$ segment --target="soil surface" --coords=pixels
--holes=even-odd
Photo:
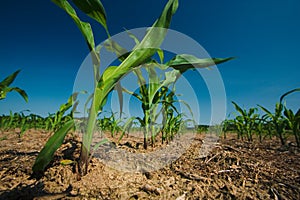
[[[43,176],[39,179],[31,177],[32,173],[32,166],[36,157],[51,134],[43,131],[29,130],[20,138],[18,129],[8,132],[0,131],[0,199],[126,199],[130,200],[141,199],[174,199],[178,200],[191,199],[293,199],[300,199],[300,151],[290,141],[287,146],[281,147],[277,139],[267,139],[260,143],[256,140],[251,143],[245,141],[237,140],[233,134],[229,134],[226,139],[203,134],[196,134],[194,139],[185,144],[173,143],[161,145],[159,141],[155,147],[149,146],[146,152],[143,148],[142,141],[130,136],[122,139],[119,143],[115,142],[101,146],[90,162],[88,174],[80,178],[76,172],[76,164],[61,165],[61,161],[66,159],[75,161],[79,158],[80,144],[80,137],[75,134],[68,134],[63,145],[56,153],[54,159],[46,170]],[[146,160],[148,165],[144,168],[137,164],[138,159],[134,157],[126,157],[128,151],[133,155],[144,155],[150,152],[160,152],[160,149],[165,149],[170,146],[172,147],[167,151],[177,151],[184,149],[183,153],[179,154],[178,159],[171,159],[168,164],[159,169],[154,168],[163,161],[153,156]],[[108,161],[119,160],[125,158],[119,162],[120,169],[116,167],[118,161],[108,165]],[[134,167],[139,168],[134,171]]]

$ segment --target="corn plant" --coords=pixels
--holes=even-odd
[[[165,37],[167,29],[168,29],[173,15],[176,11],[178,7],[178,0],[169,0],[165,6],[159,18],[154,23],[152,27],[147,32],[142,41],[131,50],[129,54],[123,55],[124,59],[119,66],[110,66],[104,70],[104,72],[100,75],[100,63],[99,48],[96,47],[92,30],[89,23],[81,21],[75,10],[67,0],[54,0],[52,1],[65,11],[74,21],[80,30],[83,36],[86,41],[92,56],[94,75],[94,86],[93,97],[91,101],[91,105],[88,112],[87,127],[83,135],[81,152],[79,162],[79,173],[84,176],[88,170],[88,165],[91,155],[91,144],[98,114],[101,113],[103,108],[106,103],[107,97],[119,82],[122,77],[142,65],[147,63],[158,50]],[[74,121],[68,121],[50,138],[38,156],[33,167],[33,172],[35,173],[43,171],[50,161],[55,151],[61,144],[66,134],[74,125]],[[85,13],[91,18],[95,20],[102,25],[107,33],[108,37],[110,37],[106,22],[106,16],[104,8],[100,0],[72,0],[76,7]],[[177,69],[180,73],[195,67],[205,67],[229,60],[233,58],[217,59],[198,59],[194,57],[191,59],[183,59],[185,57],[178,55],[165,66]]]
[[[286,129],[288,125],[288,119],[287,121],[283,114],[284,110],[285,107],[283,101],[286,96],[290,94],[300,90],[299,88],[296,89],[292,90],[287,92],[281,96],[279,102],[276,103],[275,108],[275,112],[273,113],[264,107],[259,105],[258,105],[268,116],[271,120],[272,121],[270,121],[274,128],[276,133],[276,136],[280,139],[281,145],[285,145],[286,141],[286,137],[287,137],[286,133]],[[287,115],[292,118],[293,116],[287,109],[286,114]],[[293,121],[294,124],[294,120],[290,119]]]
[[[54,114],[49,114],[49,115],[46,119],[47,123],[48,127],[49,125],[48,130],[54,131],[54,132],[58,130],[64,123],[73,119],[73,114],[75,109],[76,111],[76,106],[73,106],[73,101],[76,101],[77,97],[79,93],[74,93],[69,97],[67,102],[61,105],[58,111]],[[72,107],[72,109],[69,114],[66,114],[67,111],[71,109]]]
[[[175,102],[174,97],[175,95],[173,91],[172,91],[168,93],[164,93],[163,96],[162,103],[163,101],[162,108],[162,115],[163,117],[162,122],[163,126],[161,130],[162,136],[162,145],[166,140],[168,144],[168,142],[173,139],[174,135],[178,132],[183,120],[182,118],[182,114],[177,111],[177,108],[173,105]],[[169,90],[166,88],[161,88],[167,91]]]
[[[144,129],[144,148],[147,149],[147,141],[150,134],[151,136],[151,142],[153,147],[155,142],[155,138],[161,128],[156,125],[158,118],[162,110],[164,124],[171,123],[171,119],[175,120],[173,113],[168,107],[173,106],[174,109],[173,103],[174,103],[173,97],[174,93],[172,92],[168,92],[168,88],[169,84],[174,83],[176,76],[171,77],[166,71],[165,80],[160,80],[158,75],[155,70],[155,66],[147,65],[145,68],[147,72],[149,83],[146,83],[146,78],[143,77],[141,69],[135,69],[134,72],[138,79],[139,89],[138,93],[129,91],[123,87],[123,91],[124,91],[130,94],[135,97],[141,102],[142,106],[143,114],[143,118],[137,117],[141,125]],[[164,127],[164,131],[172,129],[170,127]],[[162,103],[163,106],[160,112],[159,110],[159,105]]]
[[[174,136],[179,133],[179,132],[184,125],[188,122],[192,122],[195,127],[195,125],[193,117],[193,113],[190,107],[186,102],[181,100],[177,100],[175,94],[175,87],[173,87],[171,92],[164,92],[162,94],[162,98],[161,102],[162,106],[162,115],[163,117],[162,122],[163,126],[161,130],[162,136],[162,144],[165,141],[170,142],[168,141],[173,140]],[[183,113],[179,113],[175,105],[174,104],[179,102],[182,103],[188,108],[192,119],[187,119],[185,120],[183,119],[184,115]],[[168,91],[168,88],[163,87],[162,89],[166,91]]]
[[[295,114],[292,110],[285,107],[284,110],[284,116],[286,117],[287,121],[287,127],[291,129],[296,141],[297,146],[300,147],[300,108]]]
[[[253,131],[255,130],[256,120],[258,119],[259,115],[254,112],[258,109],[254,108],[250,108],[248,111],[245,109],[243,109],[234,102],[232,100],[232,104],[233,104],[235,108],[240,114],[236,119],[237,126],[239,131],[241,135],[246,134],[248,141],[252,141],[253,139]]]
[[[201,133],[206,132],[208,131],[209,125],[198,125],[197,128],[197,133]]]
[[[222,131],[224,139],[226,139],[227,135],[227,132],[232,131],[236,130],[235,129],[234,119],[226,119],[224,120],[223,120],[221,124],[222,128]]]
[[[194,69],[194,67],[206,67],[210,65],[205,59],[201,60],[191,55],[184,54],[175,56],[174,58],[163,64],[164,52],[159,49],[157,53],[160,59],[160,63],[153,59],[149,62],[133,70],[133,72],[136,76],[138,80],[139,92],[134,92],[130,91],[125,88],[122,88],[123,91],[137,98],[142,104],[143,118],[137,117],[140,124],[144,129],[144,148],[147,149],[148,136],[151,136],[151,144],[154,145],[156,136],[160,130],[162,133],[162,142],[167,138],[173,138],[175,133],[176,133],[180,130],[173,127],[185,122],[182,120],[183,114],[178,112],[176,108],[173,104],[179,102],[185,105],[189,110],[192,116],[193,115],[191,109],[187,103],[181,100],[174,100],[173,98],[175,94],[175,83],[183,73],[190,69]],[[128,52],[120,46],[114,47],[107,45],[109,50],[116,53],[121,61],[125,58],[121,56],[121,52]],[[162,128],[159,127],[157,120],[161,113],[163,117]],[[164,76],[159,75],[156,70],[163,71],[168,68],[174,68],[170,71],[164,72]],[[134,39],[137,45],[141,44],[139,41],[134,35],[127,31],[130,37]],[[221,63],[225,61],[225,59],[213,59],[217,63]],[[145,77],[143,76],[142,69],[145,69],[146,73]],[[175,116],[173,111],[177,112],[177,116]],[[182,68],[177,68],[179,64]],[[159,110],[159,105],[163,108]]]
[[[258,106],[267,114],[270,119],[270,122],[274,128],[276,133],[276,136],[279,138],[282,145],[285,145],[286,139],[286,130],[285,132],[286,126],[286,121],[282,113],[284,109],[284,104],[283,106],[282,102],[277,102],[275,106],[275,112],[273,113],[264,107],[259,105]]]
[[[290,128],[291,129],[296,141],[297,146],[300,147],[300,109],[295,113],[290,109],[288,109],[285,105],[284,107],[284,115],[286,118],[288,128]],[[300,88],[299,88],[289,91],[281,96],[280,101],[281,103],[285,97],[290,94],[298,91],[299,93],[300,89]]]
[[[9,116],[5,115],[2,115],[0,118],[0,129],[3,130],[7,130],[9,126],[9,125],[11,122],[12,121],[10,116],[12,116],[12,111],[10,111],[10,115]]]
[[[264,133],[268,127],[268,122],[269,124],[268,118],[268,114],[267,116],[266,114],[262,116],[257,118],[255,122],[255,129],[257,136],[258,134],[259,140],[261,143],[263,138]],[[270,136],[272,136],[271,133]]]
[[[20,94],[25,101],[28,102],[28,96],[26,92],[18,87],[9,87],[13,82],[19,73],[20,71],[19,69],[12,74],[10,75],[0,82],[0,100],[5,99],[7,94],[8,93],[14,91],[15,91]]]
[[[111,111],[111,115],[109,117],[105,117],[98,119],[98,126],[100,127],[101,131],[108,131],[110,132],[112,137],[114,137],[117,133],[122,131],[122,122],[123,122],[122,118],[117,119],[116,117],[116,113],[112,112]]]

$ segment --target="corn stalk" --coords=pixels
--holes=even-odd
[[[89,108],[87,127],[82,139],[82,145],[79,163],[79,171],[81,175],[85,175],[88,171],[88,165],[91,154],[91,144],[98,114],[102,112],[103,107],[106,103],[107,97],[112,90],[117,86],[121,78],[138,67],[148,62],[151,58],[158,50],[165,37],[168,28],[169,28],[172,17],[175,13],[178,7],[178,0],[169,0],[165,6],[159,18],[153,24],[139,44],[134,47],[128,54],[123,55],[121,64],[118,66],[110,66],[100,75],[100,65],[99,48],[96,48],[93,34],[90,23],[81,21],[75,10],[67,0],[53,0],[53,2],[65,11],[73,20],[81,32],[88,46],[92,56],[94,75],[94,90],[90,110]],[[106,23],[106,16],[104,8],[100,0],[73,0],[73,2],[77,7],[91,18],[95,20],[103,26],[109,38],[110,36]],[[193,56],[192,60],[184,59],[184,56],[178,56],[165,65],[168,67],[172,67],[176,69],[181,73],[191,68],[194,68],[194,65],[203,67],[213,65],[232,59],[233,58],[219,59],[198,59]],[[50,158],[59,146],[53,142],[58,142],[60,145],[63,138],[61,135],[65,135],[74,125],[74,123],[68,122],[56,132],[61,134],[56,138],[50,138],[52,146],[47,143],[45,147],[45,152],[51,152],[44,155],[47,159],[36,160],[35,166],[33,168],[33,172],[43,171],[50,161],[49,156]],[[40,152],[39,157],[43,158]],[[109,45],[113,45],[112,41]],[[118,90],[119,94],[120,96],[120,90]]]

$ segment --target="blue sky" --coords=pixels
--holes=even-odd
[[[247,108],[260,104],[272,110],[282,94],[289,90],[300,87],[299,77],[300,37],[300,2],[296,0],[263,0],[243,1],[233,0],[229,1],[217,0],[203,1],[195,0],[181,1],[179,8],[172,21],[171,28],[192,38],[202,45],[212,57],[226,57],[235,56],[235,60],[217,66],[224,82],[227,98],[227,114],[232,112],[233,108],[230,102],[234,101]],[[0,114],[4,114],[10,111],[16,112],[28,109],[37,114],[44,115],[55,112],[67,99],[72,92],[75,78],[81,64],[88,53],[88,49],[78,29],[68,15],[49,0],[33,0],[29,1],[6,1],[1,4],[0,11],[0,80],[18,69],[22,70],[12,86],[18,86],[26,90],[29,96],[29,103],[25,103],[16,92],[8,94],[7,99],[0,101]],[[156,0],[149,1],[143,0],[132,0],[128,1],[114,0],[102,0],[107,13],[107,22],[112,35],[128,29],[150,26],[159,15],[166,1]],[[287,105],[295,111],[299,107],[299,94],[293,94],[287,98]],[[98,44],[106,38],[103,29],[93,22],[95,37]],[[80,15],[86,21],[87,17]]]

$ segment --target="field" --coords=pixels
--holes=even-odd
[[[68,134],[63,144],[55,154],[54,159],[46,169],[44,175],[40,179],[32,178],[32,166],[39,152],[49,137],[49,132],[30,129],[25,132],[20,139],[19,134],[19,129],[1,133],[0,150],[0,199],[179,199],[300,199],[300,152],[291,138],[287,141],[287,145],[283,147],[277,139],[264,139],[261,144],[255,137],[252,143],[236,139],[236,134],[228,133],[226,139],[220,137],[217,142],[211,135],[197,134],[186,152],[178,159],[161,169],[155,171],[134,173],[119,171],[111,168],[103,163],[96,156],[91,159],[88,174],[79,179],[75,164],[62,165],[60,161],[64,159],[78,160],[80,150],[80,139],[77,134]],[[146,152],[155,151],[162,146],[158,143],[145,151],[135,138],[125,136],[116,148],[120,148],[132,152]],[[199,154],[209,142],[215,143],[213,149],[206,155]]]
[[[57,106],[57,110],[42,114],[34,113],[30,107],[16,112],[12,102],[9,106],[9,112],[2,112],[0,118],[0,199],[170,199],[182,200],[191,199],[300,199],[300,109],[294,105],[299,99],[290,100],[285,98],[300,91],[300,87],[289,90],[280,96],[273,108],[257,103],[255,107],[243,107],[244,103],[227,99],[223,81],[219,71],[213,69],[217,65],[233,61],[236,57],[211,57],[195,40],[190,45],[188,37],[181,38],[169,29],[173,17],[179,6],[179,0],[168,0],[157,19],[147,28],[126,30],[120,34],[112,35],[107,24],[106,10],[100,0],[75,0],[71,3],[67,0],[51,0],[71,18],[81,33],[89,51],[88,55],[78,71],[72,92],[66,102]],[[28,92],[13,84],[21,69],[6,75],[0,79],[0,100],[12,98],[6,94],[17,93],[27,102],[37,102]],[[205,82],[211,101],[203,107],[201,92],[200,78]],[[94,34],[95,23],[99,24],[105,33],[101,43],[97,44]],[[172,43],[171,49],[178,45],[184,52],[166,48],[163,42]],[[50,91],[42,105],[48,109],[48,103],[53,97]],[[235,111],[227,113],[226,107],[227,101],[231,101]],[[206,113],[210,115],[208,122],[202,122],[202,114]],[[204,70],[215,75],[205,77]],[[83,22],[81,18],[82,14],[86,15]],[[181,83],[179,79],[187,80]],[[42,91],[48,93],[47,88]],[[185,48],[182,44],[188,44]],[[59,88],[65,88],[63,84]],[[207,110],[201,108],[211,108]]]

